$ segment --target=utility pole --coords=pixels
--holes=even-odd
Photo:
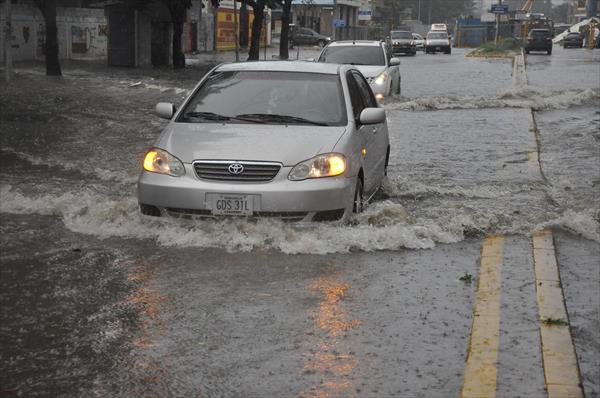
[[[235,52],[235,56],[236,62],[239,62],[239,49],[238,40],[239,34],[238,30],[237,13],[237,0],[233,0],[234,12],[234,34]]]
[[[421,0],[418,0],[418,16],[417,20],[420,21],[421,21]],[[419,33],[421,33],[420,31]]]
[[[11,79],[12,71],[12,48],[11,44],[12,32],[12,21],[11,4],[11,0],[5,0],[6,4],[6,18],[5,35],[4,48],[5,60],[6,80],[8,83]]]
[[[495,37],[495,41],[494,41],[496,46],[498,45],[499,27],[500,18],[501,14],[500,13],[496,13],[496,18]],[[498,4],[501,5],[502,5],[502,0],[498,0]]]

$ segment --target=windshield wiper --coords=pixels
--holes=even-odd
[[[199,112],[191,111],[193,112],[188,112],[184,113],[183,118],[200,118],[208,120],[214,120],[221,121],[228,120],[232,119],[228,116],[218,114],[211,112]]]
[[[216,121],[238,120],[243,121],[248,121],[256,123],[260,123],[260,121],[253,120],[249,120],[232,116],[221,115],[216,113],[210,112],[198,112],[194,111],[192,112],[188,112],[184,113],[183,118],[184,120],[188,118],[199,118],[207,120]]]
[[[257,113],[252,114],[244,114],[236,115],[235,118],[242,120],[254,121],[273,122],[281,122],[285,123],[287,122],[308,124],[322,126],[328,126],[327,123],[315,121],[299,117],[287,115],[269,114]]]

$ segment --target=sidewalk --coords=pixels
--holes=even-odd
[[[150,65],[137,67],[130,67],[108,66],[106,59],[98,60],[60,60],[63,77],[74,76],[81,77],[94,75],[111,78],[148,79],[197,82],[202,76],[219,63],[235,62],[235,50],[186,54],[186,69],[174,69],[170,66],[155,67]],[[23,75],[45,75],[45,61],[20,61],[14,63],[11,84],[19,84]],[[317,57],[320,51],[320,47],[314,46],[293,47],[289,52],[289,60],[304,60]],[[279,52],[279,46],[274,47],[260,48],[260,60],[278,60]],[[245,62],[248,57],[247,49],[239,50],[239,62]],[[0,86],[7,84],[4,78],[5,69],[4,65],[0,65]]]
[[[194,65],[198,63],[211,64],[216,64],[226,62],[235,62],[235,50],[228,50],[226,51],[219,51],[191,54],[186,54],[186,65]],[[309,58],[316,58],[321,50],[318,46],[297,46],[292,49],[289,49],[289,60],[305,60]],[[260,53],[259,60],[275,60],[279,59],[279,46],[260,47]],[[248,49],[239,49],[239,61],[242,62],[247,60],[248,56]]]

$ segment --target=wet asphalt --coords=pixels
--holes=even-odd
[[[486,234],[506,234],[503,271],[497,396],[545,397],[530,233],[545,226],[553,229],[557,257],[584,390],[588,398],[600,395],[600,323],[599,138],[600,52],[556,48],[552,56],[533,54],[526,56],[526,82],[515,78],[512,60],[489,60],[466,57],[467,49],[453,49],[453,54],[402,56],[403,96],[386,103],[392,146],[389,180],[377,200],[349,226],[296,227],[275,222],[218,221],[192,224],[143,218],[136,209],[135,182],[141,157],[165,124],[150,114],[156,101],[181,101],[208,66],[198,62],[179,76],[167,70],[112,70],[77,63],[66,68],[64,79],[45,79],[39,66],[23,66],[11,86],[2,82],[1,105],[0,199],[0,388],[2,396],[169,396],[248,397],[285,396],[326,397],[447,397],[460,395],[471,328],[482,241]]]

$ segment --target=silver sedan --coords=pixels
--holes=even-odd
[[[171,120],[144,158],[138,185],[138,199],[142,214],[157,216],[166,215],[189,218],[231,216],[254,217],[272,217],[296,221],[346,221],[353,212],[359,212],[380,186],[386,172],[390,149],[385,112],[378,104],[366,80],[353,66],[303,62],[249,62],[219,65],[204,77],[178,110],[171,103],[158,103],[157,114]]]

